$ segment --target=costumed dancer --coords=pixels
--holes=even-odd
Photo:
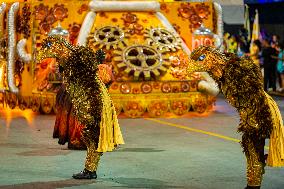
[[[192,52],[188,68],[188,73],[190,74],[194,72],[208,72],[218,84],[222,92],[231,105],[236,108],[240,116],[240,123],[237,131],[242,133],[242,139],[241,144],[247,160],[247,189],[260,188],[266,164],[273,167],[284,166],[284,138],[283,121],[278,107],[276,103],[264,90],[262,77],[259,66],[253,63],[253,61],[248,57],[239,58],[234,53],[221,53],[218,49],[211,47],[206,47],[202,46]],[[265,139],[267,139],[270,138],[268,157],[264,152]]]
[[[68,145],[68,149],[86,149],[86,147],[84,143],[81,138],[81,131],[83,127],[83,125],[79,123],[72,113],[72,104],[70,96],[66,90],[64,84],[60,85],[59,89],[56,95],[56,117],[53,134],[53,138],[59,138],[58,143],[62,145],[64,145],[67,141]],[[69,39],[69,32],[66,30],[62,28],[60,24],[58,24],[58,26],[52,29],[51,30],[48,34],[48,36],[58,36],[62,37],[67,40]],[[59,70],[56,71],[59,72]]]
[[[67,141],[69,149],[80,149],[78,150],[87,149],[83,141],[81,132],[84,127],[76,118],[73,114],[72,107],[72,103],[69,95],[65,88],[65,84],[62,84],[59,89],[56,96],[56,118],[54,127],[53,138],[59,138],[58,143],[64,146]],[[100,60],[98,68],[98,73],[100,78],[107,86],[111,84],[112,78],[112,70],[111,66],[102,63],[103,60]],[[61,27],[60,24],[49,32],[48,36],[60,36],[67,40],[69,39],[69,32]]]
[[[64,83],[72,101],[72,112],[79,122],[84,125],[82,132],[83,140],[87,148],[87,155],[84,170],[78,174],[74,174],[72,178],[79,179],[92,179],[97,178],[96,170],[102,153],[114,150],[117,145],[124,144],[115,109],[105,85],[98,76],[98,63],[102,60],[105,55],[103,51],[99,50],[95,53],[91,48],[80,46],[73,46],[63,38],[58,36],[50,36],[42,42],[42,47],[38,53],[37,59],[40,60],[50,57],[56,58],[59,63],[59,69],[62,74]]]

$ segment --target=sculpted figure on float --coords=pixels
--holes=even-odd
[[[284,166],[284,136],[283,123],[280,112],[274,100],[264,91],[261,72],[259,66],[253,63],[250,57],[243,57],[241,58],[232,53],[223,53],[214,47],[201,46],[192,52],[188,70],[187,68],[188,74],[195,72],[208,72],[211,76],[218,84],[222,92],[230,104],[237,109],[240,116],[240,123],[238,128],[238,132],[242,133],[242,139],[241,144],[247,160],[247,189],[254,188],[260,188],[264,171],[265,165],[276,167],[277,166]],[[270,138],[269,152],[267,157],[264,151],[265,141],[264,140]]]

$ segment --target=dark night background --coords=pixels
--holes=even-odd
[[[279,35],[282,40],[284,39],[284,0],[244,0],[244,3],[248,5],[249,6],[250,14],[251,26],[252,28],[255,12],[256,8],[257,9],[259,13],[259,18],[260,28],[261,30],[265,30],[268,35],[276,34]],[[242,25],[229,25],[225,23],[224,26],[225,32],[228,32],[234,34],[238,34],[238,30],[244,26]]]

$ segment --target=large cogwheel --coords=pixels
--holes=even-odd
[[[126,46],[125,39],[125,38],[129,37],[121,28],[114,26],[105,26],[98,29],[93,33],[90,34],[88,38],[89,42],[90,43],[94,46],[99,46],[99,48],[103,48],[104,46],[108,51],[110,48],[117,49],[119,46],[119,48],[123,48]]]
[[[124,72],[130,75],[134,75],[134,80],[139,80],[139,78],[144,78],[145,80],[149,80],[153,78],[159,77],[162,73],[165,73],[170,65],[168,61],[169,57],[166,56],[168,55],[164,55],[159,51],[153,47],[146,45],[132,45],[122,50],[118,50],[114,51],[115,57],[114,56],[114,61],[118,62],[117,67],[121,69],[124,69]]]
[[[181,49],[181,41],[180,37],[173,33],[163,28],[149,28],[151,29],[146,29],[146,31],[144,35],[146,38],[147,44],[151,46],[155,46],[160,50],[172,51],[176,51],[179,49]]]

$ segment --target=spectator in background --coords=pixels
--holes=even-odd
[[[234,35],[229,38],[228,48],[228,52],[233,53],[237,53],[238,49],[238,45],[236,37]]]
[[[273,36],[272,34],[271,45],[274,49],[274,46],[278,46],[279,44],[279,36],[274,34]]]
[[[224,35],[223,43],[224,47],[224,51],[227,52],[228,52],[229,43],[230,37],[230,35],[227,31]]]
[[[267,91],[272,88],[273,91],[276,91],[276,69],[277,59],[273,58],[273,57],[277,56],[277,52],[276,49],[271,47],[269,41],[266,39],[263,40],[262,56],[263,60],[264,76],[264,90]]]
[[[278,76],[279,82],[279,87],[281,87],[277,90],[280,92],[284,92],[284,42],[283,40],[280,44],[279,42],[279,50],[278,57],[276,57],[277,59],[277,71],[279,78]]]
[[[239,40],[238,38],[239,43],[239,47],[240,51],[241,51],[245,54],[251,53],[250,52],[250,45],[248,39],[248,34],[246,29],[243,28],[239,30],[239,38],[238,36]]]
[[[255,64],[260,65],[260,56],[261,48],[261,44],[260,40],[254,40],[252,46],[250,50],[250,56],[252,60],[253,60]]]

